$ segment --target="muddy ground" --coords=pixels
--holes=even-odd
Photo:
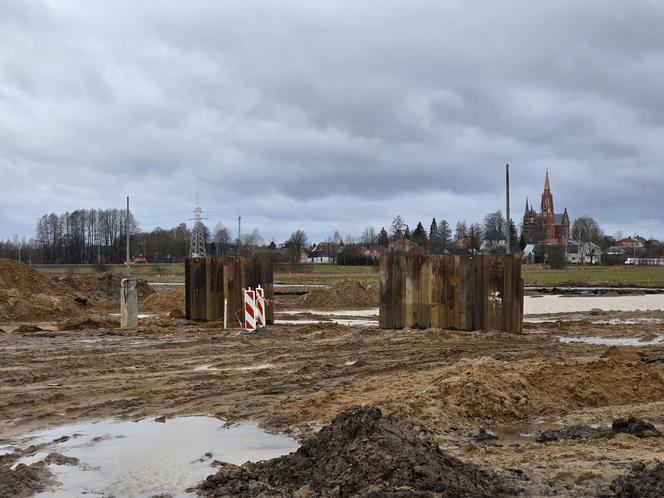
[[[0,446],[14,435],[45,426],[110,417],[142,417],[210,414],[230,421],[253,420],[269,430],[287,432],[303,442],[344,409],[355,404],[371,404],[423,434],[449,455],[515,481],[524,495],[594,496],[606,489],[616,477],[631,474],[636,464],[649,464],[664,459],[664,438],[640,437],[622,433],[612,436],[537,442],[538,432],[580,424],[610,428],[616,418],[634,416],[650,421],[660,431],[664,430],[664,344],[656,341],[664,328],[664,312],[551,314],[526,324],[526,334],[519,336],[496,332],[459,332],[440,330],[385,330],[332,323],[273,326],[251,335],[239,330],[223,330],[219,323],[197,324],[171,318],[164,312],[141,320],[137,331],[121,331],[107,314],[95,311],[91,322],[74,331],[62,321],[0,322]],[[560,342],[560,338],[579,340],[583,338],[632,338],[644,345],[628,346]],[[12,462],[6,455],[0,462],[0,488]],[[26,496],[38,488],[30,479],[23,490]]]

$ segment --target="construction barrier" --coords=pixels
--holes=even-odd
[[[255,291],[250,288],[243,291],[244,295],[244,328],[248,331],[254,331],[256,328],[256,295]]]
[[[225,321],[229,327],[244,327],[244,300],[243,289],[256,288],[260,285],[264,290],[265,301],[273,300],[273,267],[270,255],[266,254],[248,258],[223,257],[219,258],[190,258],[185,261],[185,306],[187,319],[199,321]],[[271,326],[274,322],[274,306],[265,308],[265,324]]]
[[[255,290],[256,294],[256,326],[259,328],[266,326],[266,321],[265,316],[267,303],[265,299],[265,293],[263,288],[259,285]]]

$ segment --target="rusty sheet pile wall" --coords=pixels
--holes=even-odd
[[[187,319],[201,321],[224,320],[224,299],[228,298],[228,327],[240,327],[238,320],[243,320],[243,299],[242,290],[250,287],[255,288],[260,284],[265,290],[265,297],[269,300],[273,300],[273,268],[271,259],[268,254],[251,258],[230,257],[212,258],[193,258],[185,260],[185,306]],[[267,305],[266,322],[269,325],[274,323],[274,306]]]
[[[380,327],[387,329],[418,328],[440,328],[462,330],[500,330],[517,333],[523,333],[523,282],[521,274],[521,255],[491,254],[471,256],[434,255],[430,256],[411,256],[389,255],[380,257]]]

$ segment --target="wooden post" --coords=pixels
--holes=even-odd
[[[137,280],[130,278],[126,278],[121,281],[121,291],[120,295],[121,303],[121,328],[135,328],[138,323],[138,299]]]

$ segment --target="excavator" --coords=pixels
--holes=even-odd
[[[148,264],[148,262],[147,258],[143,257],[134,257],[127,263],[131,266],[133,266],[143,264]]]

